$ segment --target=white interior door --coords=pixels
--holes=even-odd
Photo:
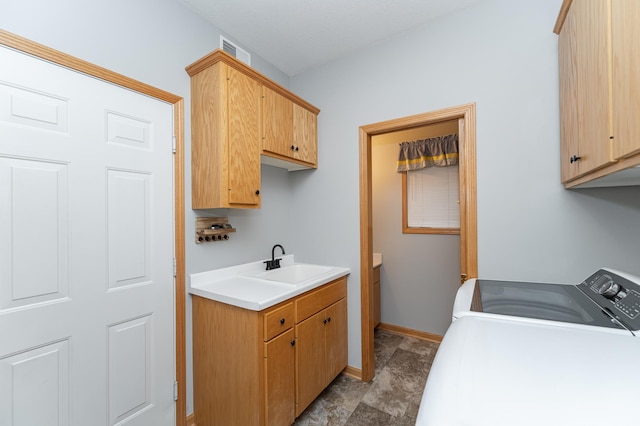
[[[173,170],[172,137],[173,109],[172,105],[0,46],[0,258],[0,424],[4,426],[95,425],[168,425],[176,423],[173,390],[175,371],[173,273]]]

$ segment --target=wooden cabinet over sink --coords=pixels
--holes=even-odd
[[[191,105],[192,209],[225,208],[260,208],[260,162],[292,170],[317,168],[317,108],[223,51],[218,49],[185,68],[191,77]]]
[[[637,50],[640,37],[640,2],[636,0],[564,0],[554,30],[558,35],[561,142],[561,179],[565,187],[592,186],[609,186],[640,183],[640,144],[640,55]]]

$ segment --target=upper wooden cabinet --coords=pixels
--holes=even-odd
[[[191,146],[192,168],[192,209],[220,208],[260,208],[260,162],[293,170],[317,167],[317,116],[320,110],[226,53],[219,49],[190,65],[186,69],[191,78],[191,117],[192,129]],[[265,160],[261,160],[261,155],[267,156]]]
[[[293,143],[292,145],[293,157],[298,160],[317,166],[317,114],[294,103],[293,108]]]
[[[263,87],[263,130],[262,143],[263,155],[286,161],[292,160],[296,164],[313,168],[317,167],[317,113],[295,103],[269,88]]]
[[[224,63],[219,62],[202,70],[191,77],[192,151],[192,208],[196,209],[237,207],[244,208],[260,208],[260,139],[259,114],[261,98],[261,88],[253,79]]]
[[[578,186],[630,167],[640,163],[640,157],[632,157],[640,152],[640,125],[638,118],[640,98],[640,88],[637,70],[640,65],[640,55],[637,44],[640,34],[637,23],[640,18],[640,3],[636,0],[564,0],[554,31],[559,35],[560,130],[561,134],[561,179],[566,187]]]
[[[613,116],[613,158],[618,159],[640,153],[640,12],[640,3],[636,0],[614,0],[612,4],[612,55],[613,109],[616,113]]]
[[[290,156],[291,147],[293,140],[293,103],[282,95],[267,87],[263,87],[262,92],[263,125],[262,134],[262,149],[265,153],[276,154],[282,156]]]

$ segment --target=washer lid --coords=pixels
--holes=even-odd
[[[472,310],[488,313],[571,323],[596,326],[619,329],[626,329],[617,321],[612,321],[611,316],[592,300],[584,295],[577,287],[572,285],[488,280],[478,279],[476,285],[474,299],[481,303],[473,305]]]

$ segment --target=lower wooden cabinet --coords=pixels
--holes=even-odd
[[[381,304],[380,287],[381,283],[380,276],[380,266],[374,267],[373,293],[374,309],[373,313],[374,327],[377,327],[381,322]]]
[[[300,415],[309,405],[347,365],[347,332],[346,280],[335,283],[315,293],[302,297],[296,301],[296,318],[295,333],[298,344],[296,351],[296,416]],[[321,306],[321,311],[316,310]]]
[[[259,425],[280,426],[291,425],[295,419],[347,365],[347,305],[346,300],[347,278],[343,277],[260,312],[245,309],[193,295],[193,328],[194,404],[195,423],[200,426],[219,425]]]
[[[266,403],[266,425],[291,425],[295,419],[294,411],[295,399],[295,382],[294,377],[295,371],[294,366],[295,354],[294,347],[296,342],[293,328],[265,343],[265,381]]]

